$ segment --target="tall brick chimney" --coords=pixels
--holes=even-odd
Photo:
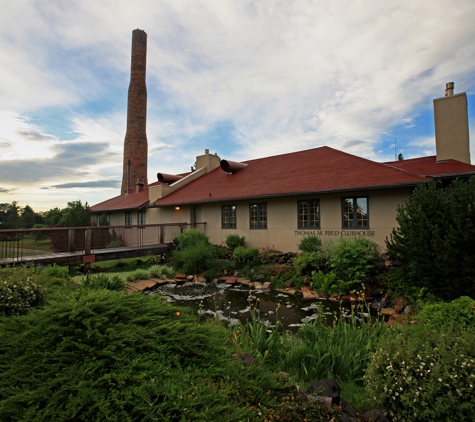
[[[146,84],[146,64],[147,42],[147,35],[144,30],[136,29],[132,32],[131,78],[128,93],[127,126],[124,144],[123,167],[123,176],[121,190],[121,194],[135,192],[135,184],[138,179],[142,179],[144,186],[148,186],[147,173],[148,146],[146,132],[147,95]],[[127,164],[130,159],[131,164],[130,167],[130,175],[128,176]]]

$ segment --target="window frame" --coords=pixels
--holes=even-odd
[[[132,212],[125,212],[125,226],[132,226]]]
[[[341,208],[342,228],[345,229],[355,230],[368,229],[370,228],[369,213],[370,215],[369,196],[349,196],[347,197],[341,197]],[[353,210],[357,208],[359,199],[366,199],[366,224],[362,225],[358,225],[358,212],[353,211],[352,224],[351,226],[345,226],[345,222],[350,219],[345,219],[345,204],[348,199],[352,201]]]
[[[267,203],[253,203],[249,205],[249,228],[252,230],[266,230],[267,228],[268,222]],[[256,207],[257,213],[256,224],[253,228],[253,207]],[[264,224],[261,227],[261,215],[264,215],[265,218],[262,220]]]
[[[298,229],[320,229],[321,227],[320,199],[310,199],[306,200],[301,200],[297,201],[297,225]],[[318,221],[316,225],[312,224],[311,212],[312,204],[310,203],[317,203],[317,221]],[[306,206],[307,223],[304,225],[301,224],[301,210],[300,208],[304,203]]]
[[[221,210],[221,228],[224,229],[236,229],[237,227],[237,207],[234,203],[229,205],[222,205]],[[227,222],[225,222],[225,212],[227,213],[226,218]],[[233,220],[234,218],[234,222],[233,224]]]
[[[146,212],[144,211],[138,211],[137,214],[137,225],[141,226],[146,225]]]

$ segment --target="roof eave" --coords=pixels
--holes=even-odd
[[[159,208],[179,206],[190,205],[199,205],[213,203],[220,203],[236,201],[243,201],[267,199],[311,195],[319,195],[337,193],[357,192],[362,191],[373,190],[392,189],[408,187],[414,187],[421,183],[429,183],[434,181],[428,179],[426,180],[421,180],[417,182],[413,182],[372,186],[329,190],[311,191],[304,191],[287,193],[263,195],[256,197],[257,196],[241,197],[225,198],[213,200],[201,201],[171,203],[162,205],[158,204],[153,204],[148,207],[150,208]]]

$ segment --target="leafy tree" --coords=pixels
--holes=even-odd
[[[431,293],[445,300],[452,300],[462,295],[475,297],[475,177],[471,177],[467,182],[456,180],[448,187],[443,189],[433,184],[420,184],[403,206],[399,206],[396,217],[399,227],[393,229],[389,239],[385,239],[389,254],[402,262],[402,274],[397,281],[403,289],[412,290],[425,288]]]
[[[21,211],[21,226],[24,228],[31,228],[36,224],[40,224],[41,222],[42,221],[37,221],[41,219],[41,217],[28,205],[26,205]]]
[[[2,229],[12,229],[21,227],[20,208],[17,201],[14,201],[10,204],[0,204],[0,221]]]
[[[398,156],[398,161],[403,161],[405,159],[402,153],[399,153]]]
[[[57,207],[56,207],[46,212],[44,216],[45,224],[49,227],[57,226],[63,215],[63,211]]]
[[[62,215],[58,222],[59,225],[63,225],[67,227],[72,227],[91,226],[91,211],[88,203],[82,204],[81,200],[76,201],[68,202],[68,206],[62,211]]]

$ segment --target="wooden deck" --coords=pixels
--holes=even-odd
[[[92,250],[90,255],[85,255],[84,251],[57,253],[50,252],[31,256],[24,256],[17,258],[0,258],[0,266],[7,265],[32,264],[35,265],[79,265],[85,262],[98,262],[111,260],[137,257],[151,255],[159,255],[168,253],[168,244],[143,245],[139,250],[137,247],[123,247],[100,249]]]

